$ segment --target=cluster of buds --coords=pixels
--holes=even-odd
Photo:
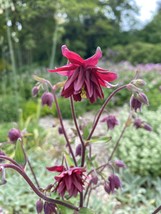
[[[136,128],[136,129],[141,128],[142,128],[148,131],[152,131],[152,127],[147,123],[143,121],[139,118],[137,118],[133,121],[135,122],[133,123]]]
[[[131,81],[131,83],[127,85],[127,89],[133,92],[133,93],[130,100],[130,104],[131,110],[135,110],[133,111],[137,112],[137,110],[141,111],[141,108],[143,104],[148,105],[149,105],[149,102],[147,96],[143,93],[141,88],[139,87],[143,87],[145,84],[144,80],[140,79],[135,79]]]
[[[38,214],[42,213],[42,212],[44,209],[44,213],[47,214],[57,213],[56,209],[56,205],[55,204],[46,202],[44,204],[43,202],[40,198],[36,203],[36,210]]]

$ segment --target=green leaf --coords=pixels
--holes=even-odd
[[[15,158],[16,162],[24,167],[26,164],[26,157],[23,146],[22,141],[18,140],[17,139],[15,153]]]
[[[64,155],[67,162],[68,166],[74,166],[74,164],[73,160],[68,153],[65,153]]]
[[[79,212],[79,214],[96,214],[94,211],[88,208],[81,208]]]
[[[112,138],[111,136],[106,136],[102,137],[98,137],[94,138],[87,142],[92,143],[105,143],[109,142]]]

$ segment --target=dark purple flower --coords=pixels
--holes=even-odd
[[[126,168],[126,167],[125,163],[121,160],[115,160],[114,162],[117,167],[122,168]]]
[[[58,193],[59,194],[63,197],[66,191],[67,192],[68,192],[70,197],[75,196],[77,196],[78,192],[82,192],[83,191],[84,181],[85,181],[83,177],[84,177],[85,168],[81,167],[70,167],[69,169],[65,169],[64,166],[56,166],[48,168],[46,168],[50,171],[55,171],[60,172],[60,168],[61,169],[61,173],[57,176],[55,176],[55,179],[57,183],[57,185],[55,189]]]
[[[49,70],[49,72],[56,72],[60,74],[61,75],[66,76],[68,77],[67,81],[66,81],[62,91],[62,95],[66,98],[73,96],[71,97],[73,97],[75,101],[81,101],[82,97],[87,97],[90,101],[92,103],[96,101],[98,97],[100,98],[104,98],[104,95],[101,86],[106,87],[112,87],[110,86],[112,85],[108,83],[114,81],[117,77],[116,73],[112,72],[110,72],[97,66],[98,60],[102,57],[102,53],[100,48],[98,47],[95,54],[91,57],[85,60],[82,58],[76,53],[69,50],[66,45],[62,45],[62,55],[68,59],[69,63],[66,65],[59,68],[57,68],[53,70]]]
[[[57,214],[56,207],[56,205],[52,203],[45,202],[44,205],[44,214]]]
[[[135,129],[142,128],[148,131],[152,131],[152,127],[148,124],[140,119],[141,118],[136,118],[134,121],[134,126],[137,128]]]
[[[36,203],[36,210],[38,214],[40,214],[42,212],[43,208],[43,202],[40,198]]]
[[[48,92],[44,92],[41,98],[42,104],[43,106],[46,105],[50,107],[52,107],[52,104],[54,100],[53,95],[52,93]]]
[[[76,155],[77,156],[81,156],[82,149],[82,145],[80,144],[78,144],[76,148],[75,156]]]
[[[35,97],[36,97],[39,91],[39,87],[38,86],[34,86],[32,89],[32,96]]]
[[[109,115],[105,117],[100,121],[102,122],[106,122],[107,124],[108,129],[112,130],[112,128],[113,130],[115,126],[119,124],[118,121],[114,115]]]
[[[121,182],[119,178],[119,177],[114,174],[111,174],[108,179],[109,180],[105,182],[104,187],[105,190],[108,194],[113,193],[114,193],[115,189],[117,189],[121,188],[122,184],[121,186]]]
[[[136,113],[138,108],[140,112],[141,111],[142,103],[133,95],[132,94],[130,101],[130,105],[131,109],[135,110]]]
[[[9,130],[8,135],[10,141],[13,142],[17,141],[19,138],[22,138],[20,130],[16,129],[17,128],[13,128]]]

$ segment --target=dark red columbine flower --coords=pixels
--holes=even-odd
[[[121,188],[122,184],[121,186],[121,182],[118,176],[114,174],[111,174],[108,179],[109,180],[105,182],[104,187],[105,190],[108,194],[113,193],[114,193],[115,189],[117,189]]]
[[[113,130],[115,126],[119,124],[117,118],[113,115],[109,115],[105,117],[100,121],[102,122],[106,122],[107,124],[108,129]]]
[[[85,60],[82,58],[76,53],[69,50],[66,45],[62,45],[62,55],[68,59],[69,63],[66,65],[59,68],[57,68],[53,70],[49,70],[49,72],[56,72],[60,74],[61,75],[66,76],[68,77],[67,81],[66,81],[62,91],[62,95],[66,98],[73,96],[74,100],[77,101],[81,101],[82,97],[87,97],[90,101],[91,103],[95,102],[98,97],[103,99],[104,95],[101,86],[106,87],[111,87],[111,86],[110,82],[114,81],[117,77],[116,73],[106,70],[97,66],[98,60],[102,57],[102,53],[100,48],[98,47],[95,54],[91,57]]]
[[[57,176],[55,176],[55,180],[57,181],[57,185],[55,189],[58,193],[59,194],[63,197],[66,191],[67,192],[68,192],[70,197],[75,196],[77,196],[78,192],[82,192],[83,191],[84,181],[85,181],[83,177],[85,176],[84,173],[86,171],[85,168],[81,167],[71,167],[68,169],[67,169],[63,166],[56,166],[52,167],[48,167],[46,168],[50,171],[57,172],[62,172]]]

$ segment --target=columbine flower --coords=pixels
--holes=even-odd
[[[56,205],[52,203],[45,202],[44,205],[44,214],[54,214],[55,213],[56,214],[57,213],[56,209]]]
[[[17,141],[19,138],[23,138],[22,137],[20,130],[16,129],[17,128],[13,128],[9,130],[8,135],[10,141],[13,142]]]
[[[71,167],[68,169],[67,169],[63,166],[56,166],[52,167],[48,167],[46,168],[50,171],[61,172],[58,176],[55,176],[55,180],[57,181],[57,185],[55,189],[58,193],[59,194],[63,197],[66,191],[67,192],[68,192],[70,197],[75,196],[77,196],[78,192],[82,192],[83,190],[84,182],[83,175],[84,177],[85,168],[81,167]]]
[[[121,186],[121,182],[119,178],[119,177],[114,174],[111,174],[109,177],[107,182],[105,182],[104,187],[105,190],[108,194],[113,193],[114,193],[115,189],[121,188],[122,184]]]
[[[141,118],[136,118],[134,121],[134,126],[137,128],[135,129],[142,128],[148,131],[152,131],[152,127],[148,124],[140,119]]]
[[[102,122],[106,122],[107,124],[108,129],[112,130],[112,128],[113,130],[115,126],[118,125],[118,121],[114,115],[109,115],[105,117],[100,121]]]
[[[97,66],[98,60],[102,57],[102,53],[100,48],[98,47],[95,54],[91,57],[85,60],[82,58],[76,53],[69,50],[66,46],[67,45],[63,45],[62,48],[62,55],[68,59],[69,63],[69,64],[53,70],[49,70],[49,72],[56,72],[60,74],[61,75],[66,76],[68,77],[67,81],[66,81],[62,91],[62,95],[66,98],[73,96],[74,100],[77,101],[81,101],[82,97],[87,97],[90,101],[91,103],[95,102],[98,97],[103,98],[104,97],[103,92],[101,88],[101,86],[105,87],[109,87],[113,86],[108,82],[110,82],[114,81],[117,77],[116,73],[110,72]]]
[[[115,160],[114,162],[117,167],[122,168],[126,168],[126,167],[125,163],[121,160]]]
[[[54,101],[54,98],[52,94],[53,93],[48,92],[44,92],[41,98],[42,104],[43,106],[46,105],[50,107],[51,109],[52,105],[53,101]]]

